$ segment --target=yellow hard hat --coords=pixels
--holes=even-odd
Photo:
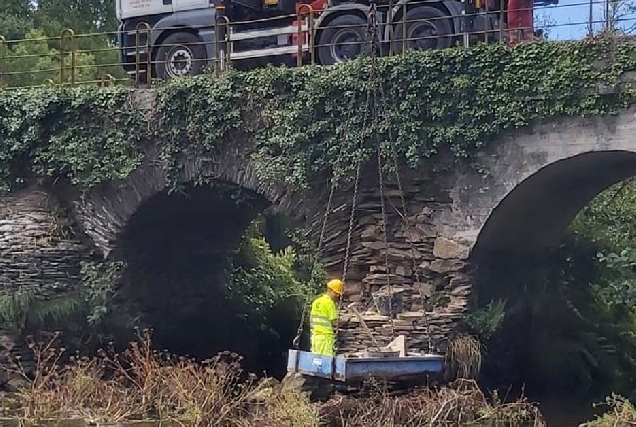
[[[327,288],[339,295],[342,295],[344,286],[342,281],[338,279],[331,279],[327,284]]]

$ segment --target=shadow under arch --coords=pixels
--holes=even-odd
[[[636,153],[628,151],[597,151],[584,153],[558,161],[543,167],[513,188],[493,210],[479,233],[475,244],[471,252],[471,258],[480,259],[500,253],[520,252],[527,253],[537,252],[558,246],[571,222],[580,210],[592,201],[595,196],[614,184],[636,175]]]
[[[126,263],[121,286],[120,295],[131,312],[140,314],[143,324],[152,327],[154,342],[158,349],[166,349],[174,353],[204,359],[222,351],[235,351],[245,357],[246,368],[253,371],[268,368],[275,362],[266,358],[280,357],[274,338],[261,335],[255,331],[228,287],[226,274],[242,237],[254,219],[273,204],[255,192],[224,181],[215,181],[207,185],[187,186],[170,194],[163,192],[156,194],[145,201],[130,218],[122,232],[114,256]],[[288,346],[291,338],[286,342],[286,331],[280,331],[280,343]],[[289,328],[295,333],[295,324]]]
[[[610,378],[608,367],[594,361],[588,350],[597,348],[593,338],[599,325],[587,320],[586,315],[594,316],[598,313],[589,283],[592,279],[588,263],[573,274],[569,261],[571,247],[563,246],[569,225],[579,212],[599,194],[613,185],[636,175],[636,152],[608,151],[588,152],[557,161],[542,168],[515,186],[497,205],[482,228],[469,258],[476,268],[473,278],[472,313],[486,313],[490,303],[505,302],[504,314],[496,332],[484,334],[487,353],[481,380],[487,387],[525,389],[526,394],[544,404],[559,396],[559,405],[583,405],[576,410],[590,407],[588,399],[598,399],[594,395]],[[591,245],[577,251],[577,260],[593,260],[597,250]],[[481,318],[493,319],[495,310]]]

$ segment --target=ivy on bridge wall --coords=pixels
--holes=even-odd
[[[635,91],[626,87],[605,95],[597,88],[619,86],[627,71],[636,70],[636,44],[614,39],[598,39],[579,42],[557,43],[535,42],[514,47],[499,45],[417,52],[402,56],[377,59],[379,117],[368,114],[367,90],[373,89],[372,62],[364,59],[338,67],[267,68],[249,72],[232,72],[218,79],[206,75],[169,83],[157,88],[157,102],[151,114],[140,111],[132,103],[129,88],[47,88],[0,92],[0,184],[5,190],[26,180],[65,178],[86,189],[105,181],[126,178],[142,161],[145,144],[158,144],[170,179],[179,176],[180,158],[186,152],[202,157],[225,144],[242,144],[253,156],[264,179],[283,179],[292,184],[305,187],[313,174],[339,166],[338,173],[348,174],[354,169],[356,155],[368,156],[379,143],[405,157],[411,166],[447,147],[459,158],[467,157],[505,131],[527,125],[536,120],[560,116],[595,115],[614,112],[635,102]],[[356,150],[362,140],[366,150]]]

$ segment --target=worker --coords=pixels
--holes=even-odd
[[[328,281],[326,293],[315,299],[312,304],[310,316],[311,332],[311,352],[316,354],[334,356],[335,338],[334,330],[338,324],[338,313],[336,303],[342,296],[344,288],[343,282],[338,279]]]

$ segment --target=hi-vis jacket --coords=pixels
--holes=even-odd
[[[312,335],[334,335],[334,330],[332,324],[338,317],[336,305],[332,299],[326,293],[313,301],[311,311],[310,320]]]

